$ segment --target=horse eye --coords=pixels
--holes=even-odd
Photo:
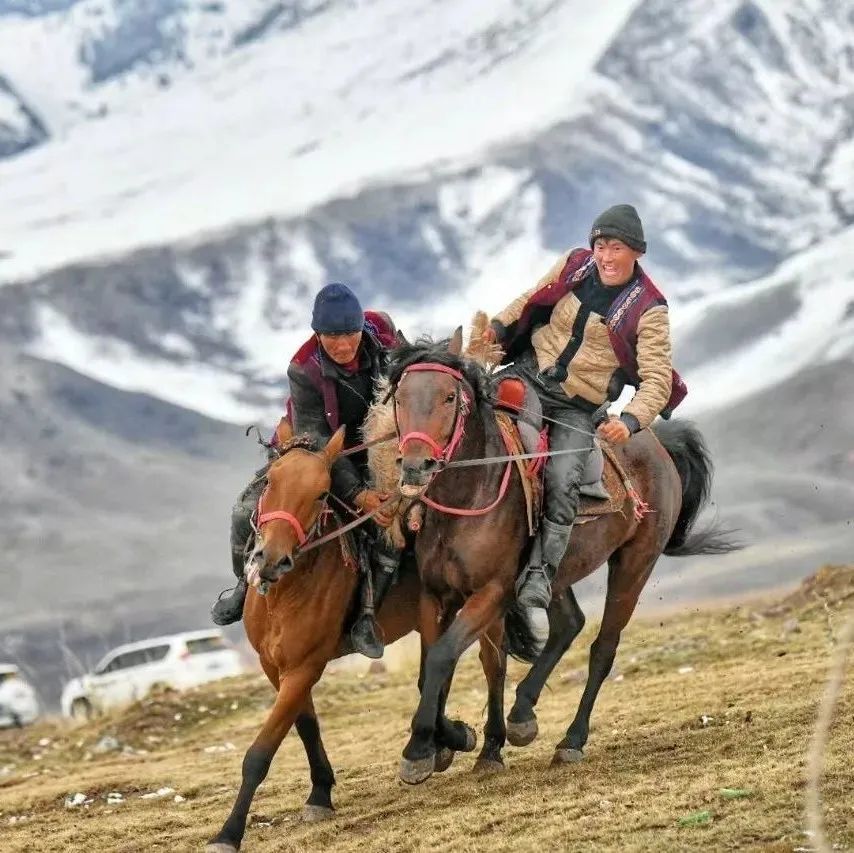
[[[450,394],[446,396],[445,401],[447,403],[451,403],[455,401],[456,399],[456,393],[450,393]]]

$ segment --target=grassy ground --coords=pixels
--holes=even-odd
[[[453,768],[414,789],[400,784],[395,772],[416,700],[413,671],[361,676],[344,672],[327,677],[315,693],[325,741],[337,775],[337,819],[324,824],[302,824],[298,818],[308,787],[305,757],[296,735],[287,738],[255,802],[244,851],[335,850],[705,850],[754,849],[785,851],[812,849],[803,818],[805,756],[835,637],[854,605],[854,567],[827,569],[783,601],[633,622],[625,634],[614,675],[602,689],[584,763],[551,770],[551,753],[571,718],[582,690],[587,651],[596,626],[591,624],[553,676],[539,706],[540,738],[525,749],[506,748],[506,772],[487,776],[472,775],[473,756],[458,756]],[[161,694],[114,716],[77,727],[48,722],[22,732],[0,732],[0,851],[194,851],[217,830],[234,800],[243,752],[256,730],[273,693],[255,676],[220,683],[183,696]],[[827,749],[822,791],[828,835],[838,849],[854,849],[854,688],[849,676]],[[477,659],[466,658],[455,681],[448,712],[474,723],[481,721],[486,696]],[[117,738],[120,750],[97,752],[96,745],[107,735]],[[65,799],[74,794],[86,795],[83,804],[69,809]],[[513,664],[508,689],[524,670]],[[121,794],[121,803],[106,803],[110,792]],[[143,795],[167,788],[174,790],[148,799]]]

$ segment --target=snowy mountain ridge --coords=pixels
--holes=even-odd
[[[427,6],[420,0],[324,4],[299,23],[202,65],[195,75],[183,67],[194,62],[192,54],[105,81],[87,98],[48,106],[61,130],[55,139],[0,166],[0,178],[10,211],[0,223],[12,257],[0,263],[0,277],[16,277],[89,257],[174,241],[271,215],[292,216],[381,180],[433,168],[436,164],[477,162],[491,145],[527,135],[572,111],[576,86],[580,86],[635,0],[621,0],[602,13],[580,15],[580,0],[558,3],[548,0],[505,0],[487,5],[471,0]],[[3,66],[27,98],[49,101],[50,83],[59,73],[77,96],[88,94],[64,28],[52,34],[64,47],[34,65],[19,33],[2,26],[0,44]],[[74,32],[99,3],[79,2],[62,22]],[[177,65],[182,73],[153,95],[150,76]],[[565,51],[562,35],[577,19],[578,50]],[[539,88],[537,99],[526,99],[524,110],[499,107]],[[81,122],[71,111],[83,109],[101,118]],[[20,27],[39,27],[41,20],[26,19]],[[203,38],[196,49],[219,49]],[[541,80],[560,80],[560,85],[541,87]]]
[[[803,366],[798,317],[809,310],[804,289],[827,286],[842,307],[852,270],[844,248],[854,219],[854,22],[847,4],[834,0],[623,2],[592,11],[577,0],[503,0],[499,3],[360,0],[345,2],[57,0],[53,3],[0,0],[0,71],[45,125],[47,138],[0,162],[0,330],[15,344],[123,389],[142,390],[230,421],[273,412],[280,404],[285,359],[304,338],[311,294],[327,280],[349,280],[367,305],[389,308],[407,332],[443,332],[481,307],[494,311],[536,279],[560,251],[584,241],[593,215],[616,201],[633,201],[644,216],[650,248],[645,264],[670,298],[677,329],[677,354],[692,383],[691,406],[723,403],[748,373],[762,386]],[[850,324],[831,311],[809,317],[810,339],[827,340],[828,352],[849,353]],[[724,333],[755,313],[755,323],[734,337]],[[763,369],[745,369],[754,356]]]

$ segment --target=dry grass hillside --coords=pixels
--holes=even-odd
[[[786,599],[635,622],[626,632],[613,677],[606,683],[596,710],[585,762],[552,770],[548,763],[579,699],[593,623],[557,670],[539,705],[540,737],[530,748],[505,750],[506,772],[488,776],[472,775],[473,756],[459,756],[449,771],[412,790],[396,780],[397,764],[416,697],[412,669],[367,676],[344,672],[327,677],[315,693],[326,745],[337,772],[337,818],[325,824],[301,824],[299,816],[308,788],[306,765],[299,739],[289,736],[255,802],[244,851],[332,850],[733,850],[807,851],[813,848],[803,818],[805,758],[833,647],[847,614],[854,612],[854,567],[826,567]],[[159,694],[116,715],[79,727],[47,722],[29,730],[0,733],[0,851],[195,851],[218,829],[233,801],[243,754],[273,694],[258,676],[227,681],[185,695]],[[822,791],[827,832],[836,850],[854,849],[854,681],[848,677],[826,751]],[[449,701],[450,714],[479,723],[486,694],[477,660],[469,656],[462,664]],[[512,684],[523,669],[514,663],[508,682]]]

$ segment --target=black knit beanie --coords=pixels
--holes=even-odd
[[[610,207],[597,217],[592,226],[589,240],[591,249],[597,238],[617,238],[633,249],[642,253],[646,251],[647,245],[645,241],[642,223],[636,209],[630,204],[621,204]]]
[[[311,327],[314,331],[320,334],[339,334],[360,331],[364,324],[364,315],[360,304],[357,298],[350,288],[340,283],[333,283],[326,286],[319,291],[316,297],[313,310]]]

